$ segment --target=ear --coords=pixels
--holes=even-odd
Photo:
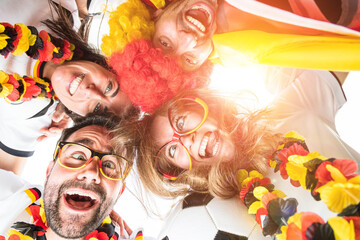
[[[48,178],[49,174],[51,171],[55,163],[54,159],[53,161],[50,161],[47,168],[46,173],[46,178]]]
[[[118,200],[124,191],[126,186],[126,182],[124,180],[122,188],[117,198]]]
[[[153,12],[152,16],[152,20],[155,21],[159,20],[158,19],[161,15],[163,11],[163,9],[158,9],[154,12]]]

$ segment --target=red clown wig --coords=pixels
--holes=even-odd
[[[153,48],[151,42],[147,40],[140,40],[131,42],[127,45],[122,53],[115,53],[110,56],[109,60],[109,64],[119,77],[120,85],[121,90],[128,96],[134,105],[138,105],[142,111],[151,112],[163,103],[169,100],[179,92],[183,90],[202,87],[206,86],[209,82],[212,66],[210,62],[206,62],[201,68],[193,72],[186,72],[177,64],[176,60],[168,56],[163,55],[159,49]]]

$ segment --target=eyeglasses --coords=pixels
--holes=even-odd
[[[58,158],[59,164],[63,167],[69,169],[80,169],[84,167],[90,163],[95,156],[99,158],[99,169],[103,176],[111,180],[118,180],[125,179],[129,173],[131,169],[127,160],[121,156],[98,152],[93,150],[86,146],[80,144],[69,142],[60,142],[57,147],[54,154],[54,159]]]
[[[171,180],[175,180],[182,173],[187,170],[191,170],[192,166],[192,162],[190,154],[188,150],[180,140],[181,137],[192,134],[202,126],[208,115],[208,106],[203,100],[193,97],[184,97],[171,104],[168,111],[168,115],[169,121],[174,133],[172,140],[161,147],[156,156],[155,163],[158,171],[165,177]],[[178,167],[176,163],[188,163],[187,166],[182,168]]]

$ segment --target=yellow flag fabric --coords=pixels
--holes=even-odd
[[[269,33],[253,30],[240,31],[214,35],[213,39],[215,50],[211,59],[216,63],[220,63],[226,66],[232,67],[251,63],[275,65],[287,67],[341,71],[360,70],[360,37],[331,35],[307,36],[302,35]]]

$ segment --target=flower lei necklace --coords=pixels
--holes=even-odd
[[[8,234],[9,238],[6,238],[0,235],[0,240],[46,240],[45,234],[48,227],[46,221],[44,207],[43,203],[43,199],[40,199],[40,205],[35,204],[31,204],[26,210],[32,217],[33,222],[31,224],[23,222],[16,222],[12,227],[13,229],[9,230],[7,234]],[[85,240],[117,240],[119,236],[115,231],[115,227],[111,220],[109,216],[104,219],[104,220],[99,228],[88,234],[85,238]]]
[[[274,186],[269,178],[264,178],[261,174],[256,171],[247,172],[246,170],[242,169],[238,171],[237,176],[238,180],[241,185],[240,198],[248,208],[248,213],[256,215],[256,220],[262,229],[264,236],[269,235],[276,235],[276,239],[281,240],[319,239],[323,240],[340,239],[356,240],[360,238],[360,175],[356,174],[357,168],[356,162],[350,159],[341,159],[327,158],[315,152],[310,154],[305,142],[305,139],[294,132],[289,132],[285,137],[283,142],[269,159],[268,164],[273,168],[275,172],[279,171],[283,179],[290,178],[291,184],[297,187],[301,186],[305,189],[310,190],[314,199],[323,201],[331,211],[338,213],[338,216],[330,218],[326,224],[322,218],[316,214],[311,212],[305,212],[297,213],[297,207],[298,203],[296,199],[292,198],[284,200],[286,196],[282,191],[274,190]]]
[[[61,63],[66,60],[71,60],[75,49],[74,45],[65,40],[54,37],[42,29],[39,33],[36,28],[19,23],[13,26],[8,23],[0,23],[0,54],[6,58],[10,53],[15,56],[19,56],[25,53],[31,58],[38,59],[39,67],[43,61],[51,61],[55,63]],[[38,78],[34,72],[34,77],[30,76],[25,76],[21,77],[18,73],[10,74],[0,71],[0,98],[4,98],[10,101],[29,101],[33,98],[51,98],[55,96],[53,89],[49,80]]]

